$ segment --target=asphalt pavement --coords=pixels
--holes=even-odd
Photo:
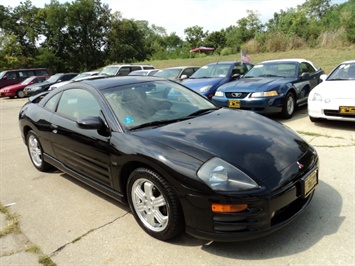
[[[158,241],[145,233],[138,225],[127,207],[116,202],[61,172],[43,173],[36,170],[32,165],[21,137],[18,125],[18,110],[28,99],[12,99],[0,98],[0,202],[13,214],[18,215],[21,232],[9,234],[0,238],[0,265],[43,265],[38,261],[46,258],[58,265],[140,265],[145,266],[168,265],[355,265],[355,211],[354,207],[355,177],[355,123],[330,121],[314,124],[309,121],[306,108],[299,109],[291,120],[283,120],[273,117],[299,133],[317,149],[320,159],[320,179],[312,202],[307,210],[301,216],[288,226],[266,237],[257,240],[227,243],[203,241],[184,234],[169,242]],[[0,214],[0,230],[4,229],[8,222],[4,214]]]

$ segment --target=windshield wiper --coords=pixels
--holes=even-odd
[[[145,123],[142,124],[134,127],[130,128],[130,130],[134,130],[149,127],[156,127],[165,125],[180,121],[187,119],[188,118],[183,117],[183,118],[167,120],[163,120],[153,121]]]
[[[187,118],[195,117],[200,115],[203,114],[216,110],[220,109],[218,108],[209,108],[207,109],[201,109],[192,113],[187,116]]]
[[[279,76],[271,74],[264,74],[262,75],[258,76],[260,77],[279,77]]]

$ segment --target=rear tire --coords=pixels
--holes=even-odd
[[[158,174],[151,170],[144,168],[138,168],[132,172],[128,180],[127,191],[128,201],[134,217],[143,230],[154,238],[165,241],[171,239],[179,234],[184,230],[185,226],[182,209],[178,198],[173,190],[166,180]]]
[[[281,116],[286,119],[288,119],[292,117],[295,110],[296,104],[295,97],[293,93],[290,92],[286,94],[284,105],[281,112]]]
[[[31,161],[33,164],[39,171],[46,172],[52,168],[52,166],[51,165],[44,161],[43,154],[43,150],[39,141],[39,140],[34,131],[30,130],[27,135],[26,138],[26,142],[28,151]]]

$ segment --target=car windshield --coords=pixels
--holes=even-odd
[[[45,82],[52,83],[53,83],[57,82],[60,77],[63,75],[60,74],[57,74],[53,75],[46,80]]]
[[[296,76],[296,67],[297,67],[296,63],[290,63],[274,62],[276,63],[271,63],[259,64],[255,65],[244,77],[245,78],[260,77],[279,77],[292,78]]]
[[[116,75],[117,71],[118,71],[119,67],[115,66],[108,66],[110,67],[106,67],[100,71],[99,75],[107,75],[111,76],[112,75]]]
[[[347,64],[342,64],[337,67],[329,76],[327,79],[328,80],[355,80],[355,63],[345,63]]]
[[[34,78],[32,77],[30,77],[26,79],[21,82],[21,84],[25,85],[26,84],[30,83]]]
[[[189,77],[192,79],[201,78],[220,78],[225,77],[228,75],[229,69],[233,66],[230,64],[214,64],[212,65],[206,65],[202,67]]]
[[[159,77],[170,79],[176,79],[178,76],[181,70],[182,69],[163,69],[165,70],[161,70],[154,74],[154,76]]]
[[[103,91],[104,94],[119,122],[129,129],[135,129],[145,127],[164,125],[177,121],[188,119],[197,115],[203,115],[203,113],[216,109],[216,106],[199,94],[194,92],[179,84],[166,80],[150,81],[142,83],[111,88]]]
[[[0,79],[2,79],[6,73],[6,71],[2,71],[1,73],[0,71]]]

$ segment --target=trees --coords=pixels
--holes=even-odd
[[[332,36],[329,40],[330,45],[344,45],[348,46],[355,43],[355,1],[351,0],[339,5],[331,5],[330,0],[306,0],[303,4],[296,7],[274,13],[274,17],[264,24],[260,22],[258,12],[247,10],[247,16],[236,21],[236,23],[224,29],[210,33],[197,25],[185,29],[185,40],[181,39],[176,33],[167,34],[166,29],[158,25],[149,25],[149,21],[127,19],[123,18],[120,12],[112,13],[108,5],[104,4],[99,0],[75,0],[71,2],[61,3],[57,0],[53,0],[42,8],[34,7],[30,0],[26,0],[14,8],[6,7],[0,4],[0,69],[4,69],[24,67],[48,67],[52,72],[83,71],[97,69],[107,64],[116,63],[126,63],[156,59],[185,58],[191,56],[188,50],[201,46],[215,47],[215,53],[239,53],[241,46],[249,52],[272,51],[284,51],[288,49],[297,49],[303,46],[316,47],[325,43],[326,36]]]

